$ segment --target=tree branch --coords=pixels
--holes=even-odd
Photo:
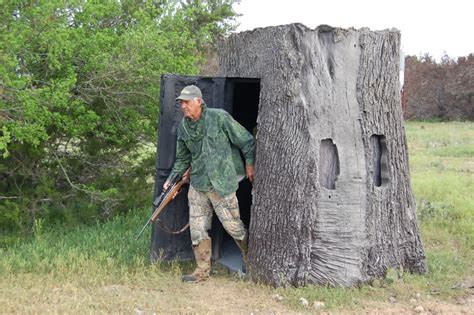
[[[20,197],[16,196],[0,196],[0,200],[5,199],[20,199]]]

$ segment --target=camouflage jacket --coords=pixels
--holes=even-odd
[[[253,136],[224,110],[207,108],[203,103],[203,110],[200,119],[194,122],[190,119],[183,118],[178,128],[176,155],[176,160],[170,177],[177,175],[182,176],[187,168],[192,165],[191,184],[197,191],[209,191],[213,189],[220,195],[224,196],[236,191],[238,187],[238,181],[245,176],[244,164],[238,151],[242,152],[246,165],[253,165],[255,157],[255,144]]]

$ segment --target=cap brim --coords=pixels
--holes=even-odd
[[[181,95],[179,96],[175,99],[176,101],[181,100],[190,100],[194,98],[194,96],[186,95]]]

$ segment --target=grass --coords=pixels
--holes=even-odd
[[[474,246],[474,199],[472,195],[474,188],[474,123],[453,123],[407,123],[407,129],[412,185],[417,201],[417,210],[422,229],[424,241],[430,255],[445,251],[450,252],[455,256],[471,257]],[[458,270],[453,271],[459,275]]]
[[[472,263],[474,259],[474,200],[472,196],[474,177],[474,123],[449,123],[407,122],[406,127],[413,189],[416,197],[418,217],[426,250],[429,272],[425,275],[404,274],[401,278],[390,272],[387,279],[373,284],[351,289],[318,287],[292,288],[273,288],[234,278],[220,269],[209,281],[195,285],[187,285],[180,282],[180,275],[193,267],[188,263],[153,264],[148,261],[150,229],[137,242],[133,238],[144,222],[150,210],[139,209],[105,223],[98,223],[93,226],[79,226],[70,231],[40,227],[31,241],[18,243],[5,249],[0,248],[0,304],[4,313],[176,313],[273,313],[311,312],[311,307],[302,306],[298,300],[304,296],[309,302],[320,301],[325,303],[324,309],[331,311],[382,312],[389,311],[399,313],[412,311],[415,305],[422,304],[427,311],[446,313],[469,311],[469,306],[463,305],[473,293],[466,289],[455,289],[459,284],[474,277]],[[274,294],[282,295],[283,301],[272,300]]]
[[[437,123],[411,122],[406,125],[408,139],[410,163],[413,189],[417,200],[417,210],[428,259],[428,266],[430,271],[426,278],[443,292],[447,294],[453,291],[451,287],[455,286],[464,280],[474,276],[473,262],[474,258],[474,199],[472,195],[474,188],[474,123],[464,122]]]
[[[238,309],[239,300],[231,300],[231,296],[239,296],[250,302],[243,310],[253,311],[260,308],[279,310],[281,306],[268,299],[270,288],[235,279],[220,271],[208,282],[197,285],[182,284],[179,277],[193,267],[188,263],[171,263],[153,264],[149,262],[149,245],[150,229],[137,241],[133,240],[148,214],[146,210],[138,210],[108,222],[90,226],[81,226],[66,234],[52,230],[37,234],[35,239],[28,244],[22,243],[0,251],[0,304],[4,313],[121,313],[142,312],[157,313],[208,312],[223,311],[229,308]],[[209,293],[214,291],[227,297],[228,301],[214,305],[209,303]]]

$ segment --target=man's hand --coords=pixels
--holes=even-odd
[[[170,185],[170,183],[167,179],[163,185],[163,192],[165,192],[168,188]]]
[[[166,181],[163,186],[163,192],[165,192],[168,188],[170,186],[170,182],[168,181]],[[180,191],[175,191],[171,199],[174,199]]]
[[[191,173],[187,172],[183,175],[182,180],[182,182],[187,184],[188,183],[190,182],[190,174]],[[163,185],[163,192],[165,192],[168,188],[170,185],[170,181],[167,180]],[[179,192],[178,190],[177,192],[175,192],[172,198],[173,200]]]
[[[246,176],[249,180],[252,184],[253,183],[254,177],[254,166],[252,165],[247,165],[246,168]]]
[[[182,181],[185,183],[190,183],[190,173],[185,173],[182,178]]]

